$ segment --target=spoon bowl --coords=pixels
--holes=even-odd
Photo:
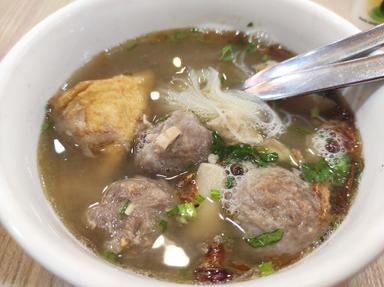
[[[243,89],[253,95],[266,101],[286,98],[294,96],[355,85],[366,82],[376,81],[384,78],[384,56],[380,55],[365,57],[384,45],[384,23],[365,32],[358,33],[352,36],[295,57],[261,71],[247,79],[244,84]]]

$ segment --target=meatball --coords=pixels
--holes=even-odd
[[[211,132],[200,123],[194,114],[180,111],[175,111],[167,120],[154,127],[143,131],[139,136],[135,151],[134,160],[136,165],[142,169],[152,174],[160,174],[168,176],[175,175],[187,169],[189,165],[206,161],[209,154],[212,141]]]
[[[129,76],[121,75],[108,79],[88,81],[81,82],[69,90],[52,98],[49,102],[52,109],[52,114],[55,125],[58,131],[70,137],[74,143],[79,145],[84,153],[89,156],[92,156],[99,151],[104,150],[112,150],[117,147],[122,147],[129,151],[133,139],[135,135],[136,128],[148,106],[149,97],[148,96],[153,80],[153,75],[148,72]]]
[[[265,247],[255,249],[255,251],[262,256],[295,255],[321,236],[325,231],[328,224],[327,219],[327,210],[329,210],[329,202],[326,194],[313,189],[311,185],[300,178],[299,175],[283,168],[277,167],[268,167],[266,168],[256,168],[249,171],[239,180],[232,193],[232,198],[225,204],[230,204],[229,208],[230,212],[234,214],[234,219],[244,230],[247,237],[251,237],[278,229],[283,229],[284,233],[283,238],[278,242]]]
[[[176,200],[171,189],[166,182],[142,177],[130,178],[132,179],[123,180],[112,183],[104,193],[100,203],[87,209],[86,217],[88,224],[91,229],[99,229],[105,233],[107,239],[104,243],[106,249],[116,253],[128,250],[134,253],[139,252],[151,246],[156,239],[161,233],[159,223],[162,215],[169,209],[175,206]]]

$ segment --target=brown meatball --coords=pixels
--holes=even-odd
[[[186,170],[189,165],[206,161],[209,154],[212,141],[211,132],[200,123],[194,114],[180,111],[175,111],[166,121],[144,131],[139,136],[134,156],[135,164],[144,170],[152,174],[160,174],[168,176],[175,175]]]
[[[327,225],[326,215],[324,211],[328,210],[329,201],[320,198],[327,195],[315,191],[310,184],[302,180],[297,174],[283,168],[277,167],[269,167],[265,168],[256,168],[251,170],[238,180],[237,185],[232,193],[232,197],[229,202],[232,206],[229,209],[233,212],[235,221],[242,227],[248,237],[256,236],[262,233],[274,231],[279,228],[284,230],[283,238],[278,242],[268,246],[256,249],[254,251],[263,256],[292,255],[296,254],[309,245],[323,234]]]
[[[88,81],[81,82],[69,90],[52,98],[49,103],[52,108],[52,113],[56,128],[62,133],[70,137],[74,142],[80,146],[86,155],[91,156],[97,152],[106,149],[112,149],[120,146],[129,151],[134,136],[136,128],[142,118],[145,111],[148,107],[149,97],[149,93],[153,80],[153,75],[148,72],[130,76],[120,75],[107,79]]]
[[[176,201],[172,191],[166,182],[162,181],[149,179],[144,177],[130,178],[132,179],[123,180],[112,183],[104,193],[100,203],[89,208],[86,215],[88,225],[93,229],[97,228],[103,231],[108,239],[104,244],[106,249],[116,253],[126,250],[133,252],[139,252],[146,248],[151,246],[156,239],[161,233],[161,229],[159,225],[161,217],[166,211],[166,210],[175,206]]]

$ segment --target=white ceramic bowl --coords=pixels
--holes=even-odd
[[[2,223],[24,249],[48,269],[75,285],[84,286],[174,286],[178,284],[155,281],[115,267],[99,259],[77,241],[62,224],[43,194],[36,165],[36,150],[46,102],[75,70],[97,53],[130,38],[156,30],[213,23],[224,24],[243,30],[250,20],[268,31],[283,44],[296,52],[302,52],[359,31],[355,27],[329,11],[307,0],[183,0],[86,0],[77,1],[47,18],[24,37],[1,62],[0,73],[0,211]],[[372,93],[370,89],[362,88],[359,93],[369,95],[368,99],[355,95],[350,98],[357,115],[357,123],[361,130],[364,144],[365,169],[358,195],[346,219],[331,239],[298,263],[268,277],[257,279],[257,287],[277,287],[330,286],[352,275],[376,257],[384,247],[384,210],[383,206],[384,198],[384,137],[382,131],[384,120],[384,96],[380,96],[381,90]],[[255,280],[232,284],[243,287],[255,285]]]

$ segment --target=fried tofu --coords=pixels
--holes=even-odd
[[[72,138],[74,142],[80,146],[85,154],[91,156],[100,151],[111,150],[122,147],[129,151],[135,135],[136,129],[148,107],[149,101],[149,95],[153,82],[153,74],[149,72],[145,72],[132,75],[120,75],[107,79],[80,82],[75,86],[69,90],[52,98],[49,102],[52,109],[52,113],[56,128],[61,132]]]

